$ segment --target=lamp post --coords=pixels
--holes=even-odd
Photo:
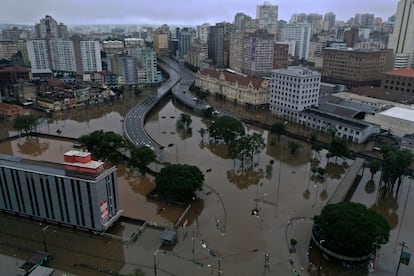
[[[155,276],[157,276],[157,255],[159,251],[159,249],[158,249],[154,252],[153,257],[154,273]]]
[[[43,241],[44,248],[45,252],[48,252],[47,244],[45,236],[45,231],[48,229],[49,225],[46,226],[41,230]]]
[[[323,239],[321,240],[319,240],[319,245],[321,246],[319,246],[321,251],[320,252],[320,257],[318,269],[318,276],[320,276],[321,269],[322,265],[323,251],[323,245],[325,242],[325,240]]]
[[[401,260],[404,250],[404,248],[407,248],[406,244],[404,241],[400,243],[402,247],[401,246],[400,256],[398,261],[398,265],[397,268],[396,273],[395,275],[397,276],[398,274],[398,273],[400,266]]]

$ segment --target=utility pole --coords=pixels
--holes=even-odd
[[[46,226],[41,230],[42,232],[43,243],[45,252],[48,252],[47,244],[45,235],[45,231],[48,229],[49,225]]]
[[[157,256],[159,249],[158,249],[154,252],[153,256],[154,268],[154,275],[157,276]]]
[[[404,241],[400,243],[402,247],[401,246],[400,256],[398,261],[398,265],[397,268],[396,273],[395,275],[397,276],[398,274],[399,269],[400,267],[401,259],[404,249],[405,248],[407,247],[405,242]]]

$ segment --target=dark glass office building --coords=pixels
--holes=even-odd
[[[90,153],[75,151],[65,153],[65,164],[60,164],[22,159],[18,157],[0,154],[0,210],[49,221],[61,224],[100,232],[104,231],[118,219],[121,213],[119,206],[118,185],[115,167],[105,168],[103,162],[91,160]]]

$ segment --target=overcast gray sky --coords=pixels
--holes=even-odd
[[[237,12],[242,12],[255,18],[256,10],[256,5],[265,3],[264,1],[246,0],[116,0],[0,0],[0,23],[35,24],[47,14],[52,16],[59,22],[66,24],[125,24],[129,23],[146,24],[197,25],[204,23],[212,24],[223,21],[232,22]],[[332,10],[337,16],[337,20],[346,20],[358,13],[372,13],[386,20],[390,16],[396,12],[398,0],[281,0],[273,1],[271,3],[279,6],[279,18],[288,21],[292,13],[317,13],[324,14]]]

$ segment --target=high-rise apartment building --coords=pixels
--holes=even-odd
[[[335,25],[336,20],[336,16],[335,13],[331,12],[329,12],[324,15],[323,25],[323,29],[326,31],[330,31]]]
[[[295,41],[295,55],[300,59],[308,59],[309,55],[309,51],[311,34],[311,25],[308,23],[296,23],[292,24],[285,24],[283,31],[283,40],[291,40]]]
[[[305,108],[318,106],[321,76],[320,73],[308,69],[303,67],[290,67],[287,69],[272,70],[269,108],[272,113],[282,117],[288,118],[297,121],[299,116],[299,112],[303,111]]]
[[[244,36],[243,51],[243,63],[242,72],[248,75],[255,76],[270,76],[271,71],[273,68],[274,42],[274,35],[269,33],[263,29],[258,29],[257,31],[251,34],[247,34]]]
[[[239,32],[244,31],[246,24],[252,20],[253,19],[249,16],[243,13],[237,13],[234,18],[234,22],[233,22],[235,29],[236,32]]]
[[[98,41],[81,41],[80,43],[81,57],[82,62],[83,72],[87,73],[98,72],[102,71],[102,65],[100,49],[100,45]]]
[[[393,49],[395,54],[394,69],[408,67],[414,68],[414,2],[411,0],[400,0],[398,4],[396,18],[393,32],[389,39],[388,46],[389,49]]]
[[[119,217],[122,212],[119,201],[117,176],[115,167],[105,168],[105,163],[98,161],[93,161],[89,152],[70,151],[64,154],[64,164],[28,160],[8,155],[0,155],[0,209],[9,212],[84,229],[102,232],[112,225]]]
[[[27,50],[29,59],[31,63],[31,68],[37,70],[45,69],[49,69],[51,65],[49,59],[49,55],[48,46],[46,40],[31,40],[27,41]]]
[[[245,33],[243,32],[235,32],[230,34],[230,50],[229,63],[229,67],[233,70],[238,71],[236,72],[241,72],[243,67],[243,55],[244,41]]]
[[[71,40],[55,39],[49,39],[51,40],[46,40],[49,44],[49,53],[51,60],[51,69],[55,71],[66,72],[76,72],[75,54],[73,42]]]
[[[161,30],[157,30],[154,35],[153,44],[154,44],[154,48],[158,56],[168,56],[169,54],[169,34],[168,32],[164,32]]]
[[[28,56],[31,63],[32,69],[50,69],[54,71],[65,72],[71,72],[81,74],[85,72],[97,72],[102,70],[102,63],[99,42],[95,41],[83,41],[80,36],[76,35],[69,39],[66,26],[61,23],[59,25],[51,16],[46,16],[46,18],[41,20],[35,27],[31,35],[32,39],[27,41],[27,46]]]
[[[226,28],[225,23],[218,23],[214,26],[210,26],[209,30],[208,49],[208,58],[212,60],[217,67],[220,68],[225,67],[226,62],[225,61],[224,46],[225,48],[225,36]]]
[[[256,12],[256,19],[258,20],[259,24],[259,28],[264,29],[269,33],[275,35],[277,34],[278,24],[278,6],[276,5],[272,5],[269,1],[265,1],[263,5],[257,5]]]
[[[366,14],[368,13],[361,14],[357,13],[356,15],[355,13],[355,24],[362,28],[373,28],[374,24],[374,14]]]
[[[181,57],[185,57],[188,51],[191,47],[193,39],[193,34],[191,29],[187,28],[181,28],[183,29],[179,30],[178,37],[178,55]]]
[[[273,65],[273,69],[284,69],[288,68],[289,48],[289,44],[281,42],[275,42],[274,47]]]
[[[40,20],[40,22],[35,25],[32,33],[31,34],[31,39],[67,39],[69,38],[69,34],[67,28],[67,26],[62,23],[58,23],[54,18],[48,15],[46,15],[46,17]]]
[[[196,37],[198,40],[199,38],[202,43],[207,43],[208,40],[209,30],[210,25],[207,23],[197,26]]]
[[[359,31],[358,27],[354,26],[350,28],[345,30],[344,31],[344,36],[343,40],[345,41],[347,47],[352,49],[359,40]]]

